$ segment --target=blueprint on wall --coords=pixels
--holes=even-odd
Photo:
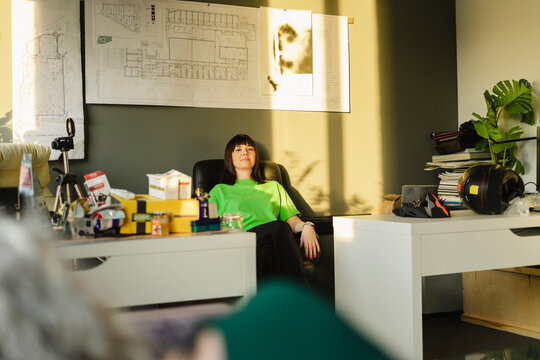
[[[156,105],[239,108],[349,111],[347,22],[345,17],[313,15],[313,50],[312,89],[273,94],[261,88],[261,52],[261,38],[272,36],[270,29],[260,27],[260,10],[256,8],[169,0],[85,0],[86,76],[86,102],[93,103]],[[336,68],[324,68],[328,63],[316,57],[328,50],[328,45],[346,56],[338,56],[340,63]],[[315,43],[315,36],[346,36],[337,42],[322,38]],[[341,66],[344,58],[347,66]]]
[[[69,152],[69,158],[80,159],[84,158],[84,130],[80,33],[80,13],[79,0],[12,0],[12,21],[13,105],[13,142],[38,143],[49,146],[56,137],[66,137],[66,119],[70,117],[74,120],[75,128],[74,149]],[[54,149],[51,153],[51,160],[57,159],[61,153]]]

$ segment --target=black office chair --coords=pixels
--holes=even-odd
[[[304,266],[310,282],[314,288],[331,302],[333,301],[334,281],[333,229],[332,220],[332,216],[315,216],[307,203],[301,196],[297,190],[291,185],[288,175],[284,167],[273,161],[267,160],[261,160],[260,163],[262,174],[266,180],[274,180],[280,183],[288,193],[297,208],[301,213],[301,220],[314,222],[315,230],[319,236],[319,241],[321,248],[321,258],[315,267],[309,262],[305,261]],[[192,189],[201,188],[205,192],[209,192],[219,181],[224,164],[223,159],[200,160],[194,164],[192,176]]]
[[[280,183],[286,190],[298,209],[302,214],[301,218],[305,221],[310,221],[314,223],[316,232],[320,235],[333,233],[331,216],[320,216],[310,215],[313,213],[303,198],[302,199],[297,190],[292,187],[287,177],[282,176],[282,172],[280,166],[276,162],[269,160],[261,160],[260,164],[263,177],[267,180],[274,180]],[[223,169],[224,163],[223,159],[210,159],[196,162],[193,168],[192,185],[193,192],[197,188],[203,189],[203,191],[208,193],[219,181],[221,173]]]

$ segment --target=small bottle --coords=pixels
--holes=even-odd
[[[169,233],[169,219],[165,212],[153,212],[152,215],[151,223],[152,231],[152,235],[168,235]]]
[[[199,219],[204,219],[209,218],[208,203],[209,196],[207,193],[203,192],[203,188],[196,188],[195,191],[195,196],[196,198],[199,202]]]

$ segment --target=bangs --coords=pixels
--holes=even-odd
[[[237,145],[247,145],[251,146],[256,147],[255,142],[247,135],[243,134],[239,134],[232,138],[229,143],[230,147],[234,149]]]

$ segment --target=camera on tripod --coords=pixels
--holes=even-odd
[[[56,225],[66,221],[69,205],[72,201],[72,197],[71,186],[75,189],[78,198],[82,198],[83,196],[82,192],[77,182],[76,174],[70,172],[68,153],[69,150],[74,149],[74,144],[73,139],[75,135],[75,128],[73,119],[67,117],[66,122],[67,137],[60,137],[53,140],[51,144],[52,149],[62,151],[59,160],[63,157],[64,171],[63,171],[55,167],[52,169],[59,173],[56,179],[57,183],[57,188],[53,210],[52,222]],[[62,206],[68,204],[62,208],[62,215],[58,212]],[[65,191],[65,198],[63,195],[63,187]]]
[[[55,138],[51,143],[52,149],[57,150],[64,152],[74,149],[74,144],[73,139],[75,135],[75,129],[74,122],[72,118],[68,118],[66,121],[66,129],[68,136],[64,137]]]

